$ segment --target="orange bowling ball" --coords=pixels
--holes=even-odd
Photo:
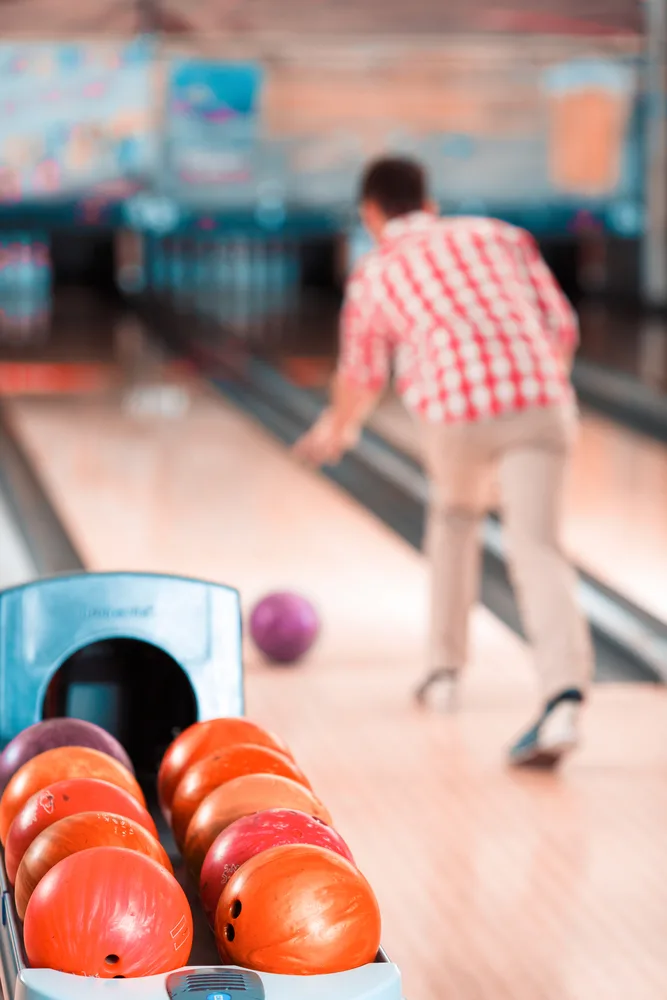
[[[343,972],[373,962],[380,947],[381,922],[378,903],[365,877],[347,860],[325,848],[308,845],[289,845],[272,848],[247,861],[232,877],[223,890],[216,912],[215,933],[222,954],[228,956],[230,962],[261,972],[291,975],[316,975]]]
[[[104,753],[90,748],[73,746],[53,748],[34,757],[22,766],[9,781],[0,800],[0,840],[4,846],[12,822],[32,795],[56,781],[80,777],[95,778],[107,781],[123,789],[133,796],[142,806],[146,805],[142,791],[134,776],[118,761]]]
[[[169,820],[172,801],[178,785],[185,772],[192,764],[214,752],[236,743],[241,743],[265,746],[281,752],[291,758],[290,752],[280,739],[246,718],[237,717],[233,718],[221,718],[195,723],[186,729],[171,743],[162,760],[158,774],[158,793],[161,809]]]
[[[190,766],[179,783],[172,801],[171,810],[172,828],[177,845],[182,849],[190,820],[205,797],[217,788],[235,778],[254,773],[277,774],[291,779],[309,788],[309,782],[299,767],[281,752],[252,744],[235,744],[213,753]]]
[[[121,847],[137,851],[153,859],[169,871],[174,872],[168,855],[157,839],[135,821],[107,812],[96,811],[79,813],[57,821],[37,836],[25,853],[18,869],[15,887],[15,899],[18,915],[23,920],[30,897],[36,887],[49,870],[66,857],[76,852],[103,846]]]
[[[118,847],[97,847],[72,854],[55,865],[41,880],[28,903],[24,925],[24,943],[30,965],[78,975],[108,979],[164,974],[187,964],[192,945],[193,929],[192,915],[184,892],[176,880],[161,864],[138,852]]]
[[[191,873],[198,879],[207,853],[217,836],[232,823],[244,816],[273,808],[286,808],[298,810],[332,825],[332,819],[327,809],[309,789],[289,778],[267,774],[252,774],[234,779],[216,789],[205,798],[193,816],[188,827],[183,853]]]
[[[154,821],[146,809],[128,792],[106,781],[89,778],[74,778],[55,782],[37,792],[27,801],[10,826],[5,846],[5,866],[10,883],[14,884],[20,862],[25,852],[37,835],[53,823],[65,817],[78,813],[101,810],[114,813],[140,823],[147,831],[157,838],[157,832]]]

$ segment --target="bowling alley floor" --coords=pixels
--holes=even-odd
[[[246,647],[248,712],[281,733],[291,744],[379,895],[384,917],[384,945],[404,972],[406,1000],[591,1000],[663,1000],[667,993],[667,840],[667,691],[654,685],[605,684],[595,688],[587,714],[585,746],[558,775],[515,773],[504,766],[503,748],[535,709],[535,691],[528,653],[521,641],[480,606],[473,617],[473,654],[456,714],[441,715],[419,712],[409,695],[423,668],[426,584],[424,558],[323,477],[298,467],[263,429],[228,405],[204,385],[189,383],[191,409],[179,419],[120,409],[117,397],[19,400],[6,403],[5,412],[86,569],[131,569],[181,573],[228,583],[240,588],[245,610],[267,589],[294,588],[313,598],[324,622],[323,636],[307,662],[294,669],[268,668]],[[621,446],[601,463],[612,470],[628,461]],[[600,475],[588,469],[592,489]]]

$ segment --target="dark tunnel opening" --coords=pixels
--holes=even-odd
[[[125,638],[113,638],[84,646],[63,662],[50,681],[43,704],[43,717],[66,716],[82,718],[101,726],[119,739],[129,753],[139,778],[144,782],[153,782],[162,756],[176,734],[197,720],[197,704],[189,679],[178,663],[162,649],[140,640]]]

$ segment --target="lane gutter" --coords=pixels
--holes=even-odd
[[[39,477],[15,432],[5,407],[0,404],[0,489],[22,535],[38,575],[47,576],[81,571],[85,569],[83,561],[57,514],[49,497]]]

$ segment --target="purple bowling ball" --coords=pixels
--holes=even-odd
[[[293,664],[307,653],[315,641],[319,632],[320,625],[316,610],[310,602],[297,594],[282,592],[268,595],[258,602],[252,612],[250,620],[250,633],[256,645],[268,660],[277,664]]]
[[[32,758],[48,750],[63,746],[77,746],[95,749],[103,752],[119,761],[133,774],[134,770],[129,756],[119,741],[104,729],[90,722],[74,718],[60,717],[42,721],[25,729],[9,742],[0,755],[0,794],[15,772]]]

